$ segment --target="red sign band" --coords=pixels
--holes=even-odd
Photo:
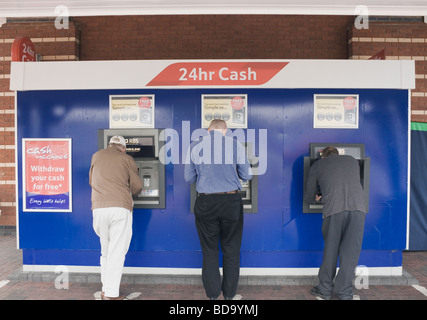
[[[289,63],[287,62],[201,62],[197,63],[175,63],[168,66],[163,70],[152,80],[146,86],[206,86],[225,85],[229,86],[244,85],[250,85],[259,86],[269,81],[281,70]]]

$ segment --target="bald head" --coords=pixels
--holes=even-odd
[[[225,121],[223,120],[217,119],[213,119],[215,120],[212,120],[209,126],[208,131],[214,130],[218,130],[222,132],[225,136],[225,134],[227,130],[227,125]]]

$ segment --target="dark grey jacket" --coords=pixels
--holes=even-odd
[[[339,212],[358,210],[366,213],[367,211],[365,198],[363,189],[360,182],[360,168],[357,160],[351,156],[345,155],[331,155],[328,157],[317,161],[311,166],[307,180],[306,189],[304,193],[304,201],[308,203],[312,203],[316,193],[316,182],[318,182],[322,194],[323,208],[323,218]]]

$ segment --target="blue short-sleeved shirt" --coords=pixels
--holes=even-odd
[[[237,190],[241,190],[241,184],[239,179],[246,181],[252,179],[252,171],[250,165],[246,156],[245,149],[241,143],[229,136],[225,136],[218,130],[211,130],[208,135],[204,136],[198,141],[193,142],[190,147],[189,159],[185,166],[184,174],[186,182],[196,183],[196,189],[198,193],[212,193],[227,192]]]

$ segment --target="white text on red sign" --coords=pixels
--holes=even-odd
[[[206,70],[201,67],[198,68],[191,68],[193,69],[181,68],[179,70],[181,74],[179,81],[186,81],[190,80],[195,81],[212,81],[217,77],[223,81],[228,81],[257,80],[257,76],[256,71],[253,71],[250,66],[246,70],[238,71],[228,70],[230,69],[227,67],[220,68],[217,76],[216,71]]]

